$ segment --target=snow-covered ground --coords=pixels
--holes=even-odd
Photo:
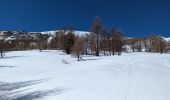
[[[89,56],[83,56],[84,61],[76,61],[76,59],[59,51],[45,51],[41,52],[34,50],[36,51],[17,51],[7,52],[4,59],[0,59],[0,88],[2,88],[4,82],[9,84],[4,85],[7,87],[16,87],[15,82],[25,83],[34,82],[26,85],[20,85],[24,88],[15,89],[7,92],[8,94],[12,93],[16,93],[25,94],[33,93],[34,98],[30,99],[30,95],[24,96],[13,100],[34,100],[35,97],[41,100],[170,100],[170,54],[163,54],[163,55],[155,53],[125,53],[121,56],[109,56],[105,57],[103,56],[99,57]],[[39,91],[52,90],[55,89],[58,91],[52,91],[57,93],[45,95],[43,92],[39,92],[40,96],[36,96],[34,91]],[[1,98],[5,93],[0,90],[0,100],[6,100]],[[24,97],[26,99],[20,99]],[[41,96],[44,98],[40,98]]]

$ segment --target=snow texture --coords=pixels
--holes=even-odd
[[[36,51],[17,51],[7,52],[4,59],[0,59],[0,89],[0,97],[4,97],[4,96],[17,91],[20,93],[16,95],[20,99],[16,99],[15,95],[13,100],[51,100],[170,100],[170,54],[163,54],[163,55],[155,53],[125,53],[121,56],[108,56],[106,57],[102,56],[98,57],[87,55],[89,56],[83,56],[84,61],[76,61],[76,59],[59,51],[45,51],[41,52],[34,50]],[[5,88],[9,90],[4,93],[2,90],[4,87],[2,87],[4,83],[8,83],[6,87],[15,87],[16,83],[21,87],[16,88],[17,90],[9,92],[10,88]],[[57,93],[52,95],[47,92],[35,92],[38,91],[49,91],[57,89]],[[11,100],[10,98],[5,100]],[[28,98],[31,96],[33,98]],[[41,98],[41,96],[45,96]],[[23,95],[28,94],[29,95]]]

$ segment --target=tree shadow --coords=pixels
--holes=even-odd
[[[91,58],[87,59],[88,58],[82,60],[85,61],[89,61],[100,60],[102,58],[98,59],[100,58],[96,59]]]
[[[63,90],[59,88],[57,89],[49,90],[37,91],[25,93],[22,93],[22,92],[15,95],[9,98],[9,100],[34,100],[41,99],[47,96],[52,95],[60,94],[64,91]]]
[[[56,53],[58,52],[54,51],[43,50],[40,52],[49,52]]]
[[[0,68],[12,68],[16,66],[4,66],[0,65]]]
[[[82,55],[85,57],[96,57],[93,55]]]
[[[29,80],[31,81],[18,82],[14,82],[10,83],[0,82],[0,100],[34,100],[43,98],[50,95],[54,95],[58,94],[63,93],[64,89],[58,88],[50,90],[39,90],[31,92],[29,92],[27,91],[31,89],[24,89],[27,88],[30,86],[35,85],[46,81],[44,80]]]
[[[68,55],[70,54],[63,53],[58,54],[61,55]]]
[[[1,59],[7,59],[16,58],[27,57],[25,56],[5,56]]]

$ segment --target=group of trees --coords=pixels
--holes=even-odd
[[[155,34],[153,35],[151,35],[147,37],[141,38],[136,38],[126,39],[126,43],[128,46],[129,44],[132,50],[132,52],[140,52],[144,51],[147,52],[162,53],[160,54],[165,53],[170,51],[170,41],[166,41],[163,37],[163,36]]]
[[[39,49],[41,51],[43,49],[47,49],[47,40],[49,36],[45,34],[38,33],[34,33],[33,37],[32,34],[29,33],[24,31],[20,32],[12,31],[4,31],[6,32],[2,32],[0,36],[0,55],[2,59],[5,51],[9,51],[16,50],[14,51],[21,50],[26,50]]]
[[[123,34],[122,32],[117,30],[113,25],[110,30],[108,30],[105,28],[103,26],[100,21],[98,16],[97,16],[92,24],[92,27],[91,32],[88,39],[86,39],[90,41],[89,42],[90,47],[89,45],[92,54],[96,54],[94,55],[99,56],[100,52],[103,52],[104,55],[115,55],[115,51],[118,55],[121,55],[123,43]]]
[[[145,50],[149,52],[160,52],[161,54],[167,52],[168,52],[170,47],[168,46],[169,42],[169,41],[164,40],[164,38],[162,36],[158,35],[152,35],[146,39],[145,42],[146,43],[145,46],[146,49]]]
[[[70,54],[75,57],[77,57],[78,60],[81,60],[81,55],[88,54],[98,56],[101,54],[106,55],[114,55],[116,54],[121,55],[123,43],[123,33],[119,31],[114,27],[110,27],[112,28],[109,30],[105,29],[101,23],[99,17],[96,17],[92,24],[91,28],[91,32],[90,32],[86,34],[80,35],[74,33],[75,28],[71,26],[66,26],[60,29],[52,39],[50,45],[49,43],[49,48],[53,49],[62,50],[66,53],[69,54]]]
[[[169,42],[164,40],[161,35],[153,35],[143,38],[125,38],[123,34],[124,33],[120,31],[114,26],[113,25],[110,29],[106,29],[101,22],[98,16],[97,16],[92,23],[91,30],[86,34],[81,35],[79,34],[75,34],[75,27],[71,26],[65,26],[60,29],[56,33],[52,35],[39,33],[31,33],[33,34],[24,31],[22,32],[9,32],[11,31],[6,32],[4,37],[0,39],[0,49],[1,57],[3,57],[3,51],[14,50],[23,50],[34,49],[38,49],[41,51],[45,49],[50,49],[61,50],[68,54],[70,54],[75,57],[77,57],[78,62],[81,58],[82,60],[81,55],[85,55],[85,54],[98,56],[102,55],[106,56],[117,55],[121,55],[122,52],[125,51],[127,52],[128,50],[126,46],[130,46],[132,52],[141,52],[145,50],[145,52],[158,52],[162,53],[170,51],[170,40]],[[9,40],[5,38],[10,37]],[[12,35],[13,39],[10,39]]]

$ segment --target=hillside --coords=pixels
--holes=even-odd
[[[27,32],[28,36],[29,34],[30,36],[35,34],[35,36],[38,32],[39,33],[51,36],[55,36],[57,32],[61,31],[59,30],[52,30],[54,31],[50,31],[36,32]],[[72,32],[76,35],[80,35],[80,36],[88,34],[90,34],[90,32],[88,31],[82,31],[76,30]],[[12,35],[4,38],[9,38],[12,37],[10,38],[14,37],[15,34],[20,33],[16,31],[10,31],[14,34],[10,34]],[[0,31],[0,37],[2,38],[5,34],[5,33],[9,31]],[[170,37],[163,37],[164,40],[169,41],[170,41]],[[128,39],[132,39],[135,37],[124,37]],[[22,32],[21,31],[21,33],[22,33]]]
[[[59,51],[45,51],[41,52],[37,51],[13,51],[5,54],[5,58],[0,60],[0,89],[1,87],[0,94],[1,100],[13,100],[10,98],[14,98],[14,100],[36,100],[73,100],[166,100],[170,99],[170,79],[170,65],[169,58],[170,60],[170,55],[168,54],[161,55],[156,53],[123,53],[122,56],[103,56],[99,57],[91,56],[83,56],[84,61],[77,62],[75,58],[71,58],[71,56]],[[1,90],[6,89],[5,92]]]

